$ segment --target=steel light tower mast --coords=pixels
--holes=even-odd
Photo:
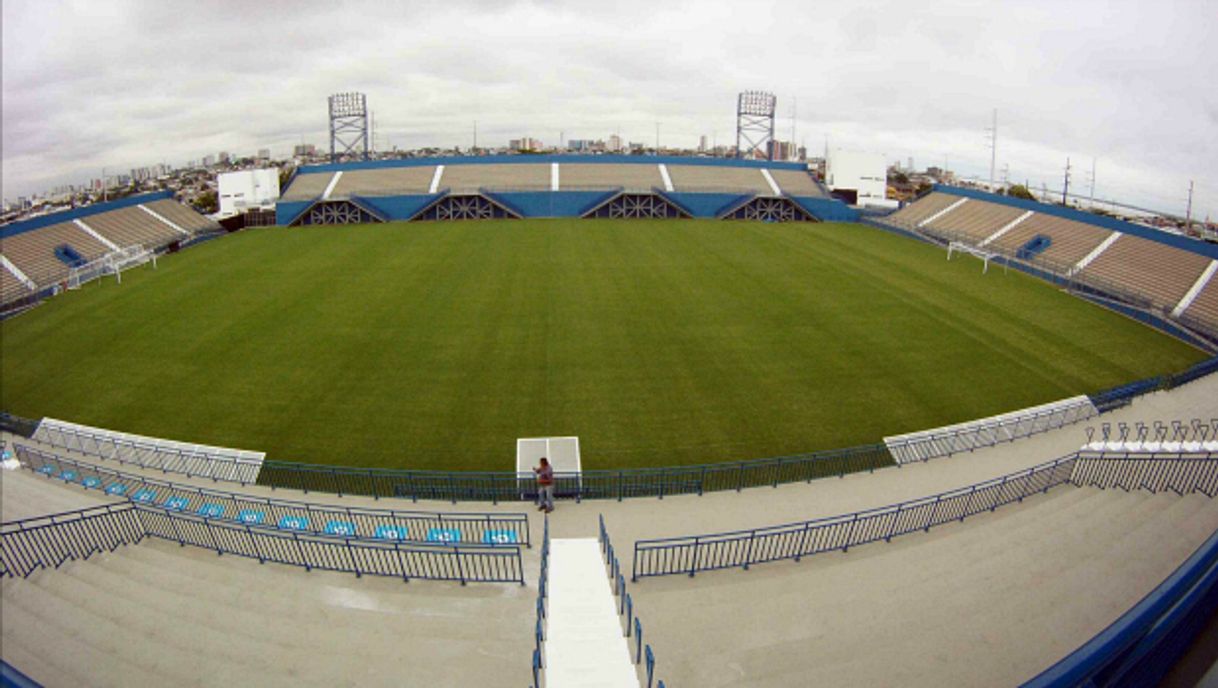
[[[331,162],[337,162],[342,155],[359,155],[366,160],[369,156],[369,137],[368,114],[365,94],[355,92],[335,94],[329,97],[330,152]]]
[[[994,189],[996,162],[996,148],[998,135],[997,120],[997,110],[996,107],[993,111],[992,127],[988,130],[991,146],[991,158],[989,180],[989,189],[992,193]]]
[[[747,91],[739,94],[737,112],[737,131],[736,158],[764,158],[773,161],[773,148],[776,102],[776,98],[772,93],[756,91]]]

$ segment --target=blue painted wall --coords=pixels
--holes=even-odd
[[[390,220],[408,220],[443,194],[417,194],[415,195],[405,195],[370,197],[359,196],[354,198],[367,207]]]
[[[663,192],[659,194],[696,218],[716,218],[722,213],[743,203],[755,195],[751,193],[698,193]]]
[[[288,225],[314,203],[314,200],[306,200],[302,201],[279,201],[276,206],[276,224],[283,226]]]
[[[1094,225],[1136,236],[1213,258],[1218,260],[1218,245],[1178,236],[1108,217],[1093,214],[1066,207],[1040,203],[1002,195],[998,195],[978,190],[944,185],[935,185],[935,190],[956,195],[1041,213],[1066,219]]]
[[[859,210],[852,208],[839,200],[829,198],[811,197],[801,197],[791,196],[792,200],[805,210],[820,220],[828,222],[859,222],[860,214]]]
[[[555,192],[542,191],[532,192],[487,193],[483,194],[525,217],[579,217],[584,213],[615,195],[617,191],[563,191]]]
[[[791,170],[807,170],[804,163],[672,156],[547,154],[549,155],[517,155],[461,156],[333,163],[299,167],[298,174],[355,170],[442,165],[495,164],[547,164],[556,162],[574,164],[655,164],[763,168]]]
[[[162,191],[123,198],[118,200],[95,204],[13,223],[0,227],[0,238],[8,238],[29,231],[98,214],[136,205],[173,197],[173,191]]]

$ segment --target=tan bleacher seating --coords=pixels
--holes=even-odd
[[[1174,308],[1209,264],[1210,259],[1201,255],[1125,233],[1086,267],[1080,274],[1080,278],[1096,277],[1146,297],[1162,308],[1169,309]]]
[[[884,218],[884,222],[900,227],[913,228],[920,222],[959,201],[960,197],[939,192],[933,192],[928,195]]]
[[[0,267],[0,304],[5,304],[31,295],[33,292],[29,289],[23,283],[10,273],[7,269]]]
[[[925,230],[935,234],[939,234],[954,240],[960,240],[975,244],[984,240],[1026,212],[1018,208],[972,199],[924,226]]]
[[[1187,308],[1183,315],[1203,321],[1212,328],[1218,329],[1218,274],[1215,274]]]
[[[990,244],[998,252],[1013,254],[1037,236],[1044,235],[1050,238],[1051,244],[1036,259],[1067,269],[1076,264],[1089,253],[1111,235],[1111,231],[1097,226],[1039,213],[1033,215]]]
[[[171,199],[160,199],[143,205],[169,220],[187,232],[194,233],[210,230],[219,229],[219,224],[203,215],[184,205]]]
[[[596,189],[611,189],[620,187],[633,190],[649,191],[654,188],[663,188],[663,181],[657,164],[579,164],[561,163],[560,168],[560,189],[565,190]]]
[[[318,173],[297,174],[286,190],[281,193],[281,201],[299,201],[317,198],[322,195],[334,174],[333,172],[316,172]]]
[[[742,193],[749,192],[760,194],[772,195],[773,191],[758,168],[681,165],[666,165],[675,191],[682,192],[716,191],[725,192],[737,191]]]
[[[477,165],[463,164],[446,166],[440,186],[449,189],[453,192],[463,192],[476,191],[481,188],[514,190],[525,189],[549,190],[551,181],[551,164],[522,164],[499,164]]]
[[[111,250],[71,222],[65,222],[11,236],[0,240],[0,251],[28,277],[40,286],[46,286],[65,279],[69,273],[69,267],[54,255],[55,248],[64,244],[69,245],[87,261],[94,260]]]
[[[802,196],[825,197],[825,193],[808,172],[797,170],[770,170],[771,175],[784,193],[794,196]]]
[[[157,248],[184,238],[184,236],[165,223],[137,207],[129,207],[83,218],[84,223],[110,241],[123,248],[137,244],[147,248]]]
[[[344,198],[353,195],[377,196],[411,194],[427,194],[435,173],[436,165],[423,166],[357,170],[345,171],[331,192],[331,198]]]

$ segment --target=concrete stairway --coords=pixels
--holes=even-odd
[[[532,606],[537,590],[515,585],[461,587],[453,584],[373,579],[254,562],[148,539],[142,544],[0,584],[0,634],[4,659],[45,685],[123,685],[165,682],[180,685],[468,686],[466,685],[527,685]]]
[[[650,641],[664,661],[664,676],[675,685],[728,686],[877,685],[1012,685],[1028,679],[1102,630],[1167,576],[1218,526],[1218,501],[1199,495],[1184,496],[1060,487],[1045,495],[924,534],[792,562],[759,565],[747,572],[736,570],[646,580],[632,587],[635,600],[650,622]]]

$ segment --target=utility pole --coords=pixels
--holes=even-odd
[[[991,192],[994,190],[996,155],[996,146],[998,134],[997,125],[997,109],[993,109],[992,127],[988,130],[991,146],[991,160],[989,180],[989,188]]]
[[[1096,177],[1096,158],[1093,157],[1090,177],[1089,204],[1092,209],[1094,208],[1095,187]]]
[[[473,122],[473,144],[472,149],[475,153],[477,150],[477,121],[476,118]]]
[[[796,139],[797,105],[795,96],[792,96],[792,112],[791,135],[791,145],[794,150],[796,145]],[[798,158],[797,149],[792,152],[796,154],[792,157]]]
[[[1071,168],[1070,159],[1068,156],[1064,174],[1064,181],[1062,195],[1062,205],[1067,205],[1068,192],[1070,181],[1070,174]]]
[[[1190,180],[1186,213],[1186,231],[1191,230],[1191,211],[1194,187],[1194,181]]]
[[[1003,189],[1005,190],[1009,188],[1009,164],[1004,163],[1003,174]]]

